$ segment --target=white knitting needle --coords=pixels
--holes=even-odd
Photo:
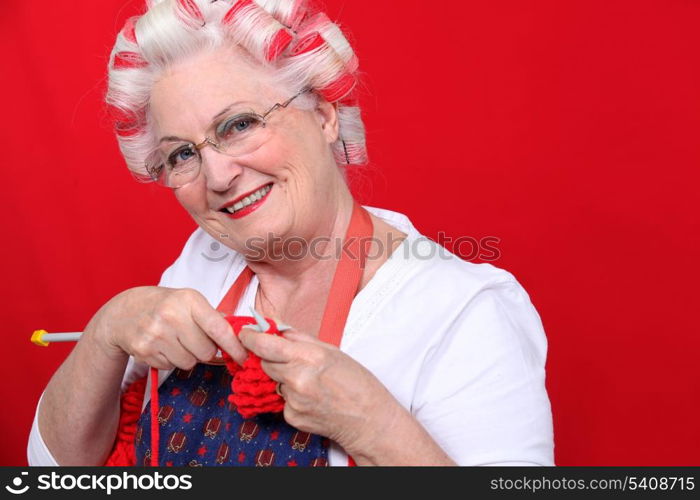
[[[258,332],[266,332],[270,328],[270,324],[265,320],[263,316],[258,313],[253,307],[250,307],[250,310],[257,323],[256,325],[245,325],[245,328],[251,329]],[[283,323],[279,322],[277,324],[277,328],[279,332],[286,331],[292,329],[292,327]],[[217,360],[222,360],[222,353],[218,349],[214,359]]]
[[[270,324],[265,320],[263,316],[256,311],[253,307],[250,307],[251,312],[257,323],[257,325],[251,327],[247,326],[245,327],[261,332],[266,332],[270,328]],[[286,331],[292,329],[292,327],[283,323],[279,322],[277,324],[277,328],[279,332]]]
[[[79,340],[82,335],[82,332],[49,333],[44,330],[37,330],[33,332],[30,341],[36,345],[47,347],[50,343],[59,342],[75,342]],[[258,312],[251,308],[251,311],[258,324],[247,327],[260,332],[265,332],[270,328],[270,324]],[[281,322],[277,324],[277,328],[280,332],[292,329],[292,327]]]
[[[49,333],[44,330],[36,330],[32,335],[30,340],[33,343],[40,346],[48,346],[50,342],[74,342],[79,340],[83,332],[50,333]]]

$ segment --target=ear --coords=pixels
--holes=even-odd
[[[324,135],[328,143],[331,144],[335,142],[339,137],[339,120],[338,111],[336,106],[321,98],[318,102],[315,112],[321,126]]]

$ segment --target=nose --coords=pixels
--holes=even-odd
[[[202,162],[202,172],[205,177],[207,188],[212,191],[223,192],[229,190],[235,180],[242,172],[242,167],[235,158],[220,153],[213,147],[205,147],[200,151]]]

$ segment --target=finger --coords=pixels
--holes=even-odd
[[[283,338],[292,342],[306,342],[318,344],[326,344],[322,341],[316,337],[310,334],[303,332],[295,330],[291,330],[283,332]]]
[[[264,360],[275,362],[287,362],[292,359],[291,344],[286,340],[276,335],[256,332],[250,329],[244,328],[239,335],[239,339],[244,346]]]
[[[261,365],[262,370],[272,379],[276,381],[284,384],[289,382],[288,377],[289,373],[289,365],[286,363],[270,362],[272,361],[262,360]]]
[[[216,355],[217,349],[217,345],[194,324],[193,327],[180,332],[178,339],[180,344],[198,360],[202,362],[210,361]]]
[[[247,353],[235,335],[231,326],[225,318],[208,303],[204,297],[200,293],[198,298],[192,301],[191,308],[191,313],[194,320],[201,330],[217,345],[224,351],[230,355],[238,364],[243,364],[247,357]]]
[[[168,360],[163,354],[159,352],[159,353],[153,355],[143,361],[151,367],[156,368],[160,370],[170,370],[176,367],[171,363]]]
[[[197,364],[197,359],[187,350],[180,344],[179,340],[175,340],[160,350],[161,354],[174,366],[185,370],[189,370]]]

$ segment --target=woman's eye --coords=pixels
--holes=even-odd
[[[171,169],[180,168],[187,165],[196,155],[196,153],[191,146],[184,146],[173,151],[168,157],[168,163]]]
[[[239,115],[223,122],[218,128],[217,132],[220,138],[230,138],[244,133],[248,133],[259,125],[260,121],[258,117],[251,115]]]

